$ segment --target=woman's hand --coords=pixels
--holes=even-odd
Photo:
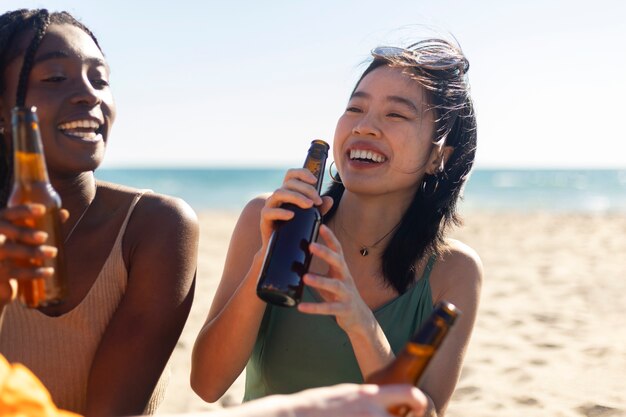
[[[400,406],[405,406],[412,412],[411,416],[416,417],[423,416],[427,406],[427,400],[425,396],[419,389],[406,385],[389,385],[385,386],[341,384],[333,387],[313,389],[295,395],[305,399],[309,396],[312,403],[309,407],[296,407],[295,415],[299,417],[331,416],[335,415],[348,416],[390,416],[389,409]]]
[[[334,386],[305,390],[295,394],[270,396],[265,398],[249,402],[241,406],[215,412],[216,417],[234,417],[243,416],[254,417],[258,416],[271,417],[287,415],[297,417],[321,417],[332,416],[355,417],[390,417],[389,409],[400,406],[405,406],[412,412],[411,417],[422,417],[427,409],[427,398],[419,389],[406,385],[389,385],[383,386],[369,385],[341,384]]]
[[[304,168],[290,169],[286,174],[282,186],[273,192],[267,199],[261,213],[260,227],[262,240],[262,248],[266,249],[270,236],[274,229],[276,221],[281,220],[283,221],[290,220],[294,215],[293,211],[280,207],[286,203],[290,203],[304,209],[317,205],[322,214],[326,213],[332,205],[332,198],[327,196],[321,198],[315,187],[317,180],[315,176],[308,170]]]
[[[45,206],[38,204],[27,204],[0,210],[0,306],[10,302],[15,296],[15,280],[23,280],[49,277],[54,273],[53,269],[48,267],[38,267],[34,261],[55,257],[58,249],[44,244],[48,237],[47,233],[27,227],[17,225],[27,220],[42,216],[45,212]],[[63,212],[62,217],[67,218],[67,211]]]
[[[346,263],[340,243],[331,230],[323,224],[320,228],[320,235],[326,243],[326,247],[319,243],[311,243],[310,248],[311,253],[325,262],[329,265],[328,277],[308,273],[304,277],[305,284],[317,289],[325,302],[321,303],[299,303],[298,308],[301,312],[311,314],[334,315],[339,326],[347,333],[362,332],[366,329],[374,329],[376,321],[372,312],[361,297]]]

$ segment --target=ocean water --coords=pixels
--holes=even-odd
[[[460,205],[461,212],[482,211],[553,212],[598,213],[626,213],[626,170],[571,170],[475,169],[465,188],[464,197]],[[180,169],[168,168],[109,168],[96,171],[99,179],[152,190],[162,193],[177,196],[185,200],[197,211],[209,209],[240,211],[249,199],[262,193],[271,192],[280,186],[286,169],[251,169],[217,168]]]

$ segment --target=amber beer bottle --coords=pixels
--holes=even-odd
[[[55,269],[52,277],[18,281],[18,298],[26,306],[35,308],[56,304],[63,300],[65,293],[65,271],[63,247],[59,211],[61,207],[61,199],[50,183],[47,173],[40,133],[38,120],[35,107],[14,107],[12,111],[12,125],[14,160],[14,180],[11,194],[8,203],[9,207],[29,203],[37,203],[45,206],[47,212],[41,217],[26,221],[20,225],[44,231],[49,235],[45,244],[58,248],[57,257],[43,261],[30,260],[23,266],[51,267]]]
[[[427,366],[448,333],[450,328],[461,313],[452,303],[441,301],[435,307],[433,312],[391,364],[367,378],[366,383],[382,385],[395,384],[409,384],[417,386]],[[407,406],[396,406],[388,410],[392,415],[405,416],[409,411]]]
[[[302,277],[308,270],[311,259],[309,244],[316,240],[321,220],[321,215],[317,207],[303,209],[293,204],[288,203],[281,206],[294,212],[294,217],[287,221],[278,221],[270,239],[257,286],[257,295],[266,302],[281,306],[292,307],[299,303],[302,295],[303,285]],[[319,194],[321,189],[329,145],[321,140],[314,140],[311,144],[303,167],[313,173],[317,179],[316,188]]]

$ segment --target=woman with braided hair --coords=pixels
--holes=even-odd
[[[95,36],[67,12],[52,13],[42,10],[13,10],[0,16],[0,142],[2,148],[0,182],[0,306],[3,315],[0,333],[0,352],[10,361],[23,363],[40,378],[59,407],[88,415],[127,415],[153,412],[162,398],[169,372],[164,370],[185,323],[192,303],[198,236],[197,218],[188,205],[176,198],[96,180],[93,172],[102,162],[116,113],[109,83],[109,69]],[[5,209],[11,182],[11,109],[17,105],[37,108],[50,182],[59,194],[69,215],[62,227],[66,258],[68,293],[63,303],[32,310],[12,301],[12,282],[44,276],[52,272],[44,268],[18,267],[19,261],[55,255],[55,249],[42,244],[42,233],[13,224],[17,220],[41,215],[43,208],[34,204]]]
[[[0,15],[0,141],[2,162],[0,176],[0,351],[9,361],[22,363],[32,370],[50,391],[57,406],[89,416],[137,415],[154,411],[162,395],[165,381],[161,376],[182,329],[192,302],[198,235],[197,219],[191,209],[182,200],[95,180],[94,171],[101,163],[115,113],[108,79],[109,70],[96,39],[90,31],[67,13],[49,13],[45,10],[18,10]],[[12,222],[41,215],[44,208],[36,205],[5,208],[11,182],[11,155],[10,111],[16,105],[37,106],[49,177],[70,215],[63,228],[70,291],[64,303],[34,310],[12,302],[15,281],[40,277],[52,272],[44,269],[18,267],[15,261],[54,255],[55,249],[42,244],[45,239],[34,230],[15,226]],[[311,390],[291,396],[272,397],[216,413],[221,416],[279,416],[318,417],[330,415],[355,416],[387,416],[386,407],[401,404],[409,405],[416,416],[422,415],[427,401],[418,390],[409,386],[378,387],[345,384],[334,387]]]

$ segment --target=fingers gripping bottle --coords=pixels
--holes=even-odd
[[[275,229],[270,238],[257,286],[257,295],[266,302],[281,306],[292,307],[298,304],[301,300],[303,287],[302,277],[308,270],[311,259],[309,244],[317,239],[321,218],[321,214],[316,206],[305,209],[288,203],[281,206],[294,212],[293,218],[287,221],[277,221]],[[328,144],[321,140],[314,140],[311,144],[303,167],[313,173],[317,179],[316,187],[319,194],[321,190],[324,170],[329,148]]]
[[[409,384],[417,386],[426,368],[457,318],[462,312],[451,303],[442,301],[437,304],[429,317],[397,356],[393,362],[385,368],[371,375],[365,382],[379,385],[398,384]],[[392,415],[405,416],[410,410],[405,406],[398,406],[388,410]]]
[[[29,203],[38,203],[45,206],[46,210],[44,215],[34,220],[25,221],[22,225],[45,231],[48,235],[48,239],[45,244],[58,248],[57,257],[43,261],[32,259],[24,262],[23,266],[54,267],[54,274],[46,278],[18,280],[18,298],[25,305],[32,308],[43,307],[61,302],[65,295],[66,283],[63,246],[59,211],[61,207],[61,199],[50,183],[46,167],[40,133],[38,120],[35,107],[14,107],[12,111],[12,128],[14,159],[14,177],[12,189],[8,202],[8,207]]]

